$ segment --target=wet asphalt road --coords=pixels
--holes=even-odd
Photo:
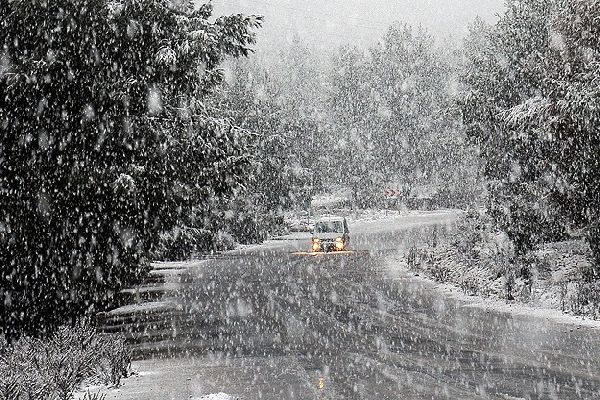
[[[124,388],[108,393],[108,398],[170,399],[199,398],[210,393],[224,392],[242,399],[600,399],[600,331],[584,327],[578,328],[544,319],[468,307],[464,301],[449,298],[430,284],[418,279],[389,259],[413,246],[452,235],[452,214],[432,214],[399,219],[392,225],[367,224],[355,227],[352,239],[353,253],[312,256],[296,252],[308,249],[308,241],[283,241],[264,247],[235,252],[190,269],[173,299],[174,306],[154,313],[126,315],[106,323],[127,330],[139,361],[135,363],[141,374],[125,382]]]

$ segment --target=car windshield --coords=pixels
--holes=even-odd
[[[315,226],[315,233],[327,233],[334,232],[339,233],[343,232],[343,225],[342,221],[320,221],[322,222],[318,222]]]

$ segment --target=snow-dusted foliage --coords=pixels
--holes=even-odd
[[[263,196],[262,202],[270,207],[305,207],[309,194],[330,190],[335,185],[354,189],[352,201],[357,206],[375,206],[381,202],[384,187],[402,188],[406,198],[419,186],[430,186],[442,206],[457,206],[469,203],[479,188],[475,154],[466,143],[459,116],[453,106],[455,78],[458,59],[452,48],[442,52],[427,33],[405,25],[395,24],[377,45],[367,51],[345,46],[324,59],[298,37],[274,60],[264,56],[231,68],[232,79],[218,106],[239,125],[257,134],[257,182],[249,187],[252,193]]]
[[[598,161],[599,131],[598,81],[600,41],[599,37],[600,5],[599,1],[557,0],[512,0],[507,2],[508,9],[497,25],[490,27],[480,23],[473,26],[470,38],[467,42],[467,67],[463,80],[467,90],[463,98],[463,114],[471,136],[481,147],[481,153],[486,163],[486,173],[491,182],[491,213],[515,242],[518,251],[523,252],[538,243],[564,237],[567,230],[586,228],[592,249],[598,258],[600,196],[600,165]]]
[[[252,133],[252,167],[248,172],[248,180],[243,189],[223,205],[224,213],[224,228],[242,242],[257,242],[281,229],[283,222],[283,210],[294,208],[306,208],[310,202],[313,181],[318,170],[312,167],[317,160],[310,142],[311,136],[317,134],[317,125],[310,112],[304,113],[300,100],[303,96],[307,102],[313,101],[313,107],[317,107],[318,98],[314,93],[310,97],[299,93],[308,88],[298,82],[286,81],[269,72],[263,62],[240,60],[231,67],[232,80],[214,97],[214,106],[238,126]],[[286,65],[285,71],[291,72],[305,70],[296,60]],[[303,75],[300,80],[310,82],[310,77]]]
[[[212,20],[210,4],[195,8],[192,1],[144,0],[67,0],[51,1],[34,0],[0,2],[0,39],[2,67],[0,73],[0,274],[1,330],[10,337],[25,332],[39,334],[80,315],[93,311],[99,303],[110,301],[112,293],[144,272],[145,258],[161,231],[168,230],[204,199],[231,191],[241,180],[246,163],[244,134],[225,121],[209,117],[202,106],[203,97],[224,79],[219,64],[225,56],[246,56],[254,39],[252,30],[260,25],[260,18],[238,15]]]
[[[10,347],[0,340],[0,395],[2,399],[21,400],[64,400],[73,398],[73,393],[82,383],[114,385],[119,386],[121,379],[130,376],[132,353],[121,336],[97,333],[93,327],[82,323],[72,328],[61,327],[46,340],[25,337],[17,341]],[[98,398],[90,394],[87,398]]]
[[[387,186],[404,189],[404,196],[410,194],[410,189],[420,185],[433,185],[439,193],[445,192],[451,199],[466,194],[465,186],[477,191],[477,176],[473,154],[465,142],[462,128],[453,106],[453,83],[456,73],[456,58],[450,50],[444,54],[436,46],[433,39],[426,31],[397,24],[390,27],[378,45],[366,52],[356,48],[348,47],[341,49],[335,57],[332,78],[331,108],[334,112],[333,120],[338,132],[331,142],[334,147],[332,160],[341,174],[341,180],[353,188],[354,196],[360,198],[362,203],[371,204]]]

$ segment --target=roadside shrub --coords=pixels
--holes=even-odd
[[[228,222],[226,228],[241,244],[250,244],[261,243],[270,236],[283,233],[285,229],[285,222],[283,216],[273,212],[266,211],[262,213],[250,214],[241,214]]]
[[[106,395],[98,393],[93,393],[89,391],[87,391],[84,395],[82,399],[83,400],[106,400]]]
[[[451,271],[450,270],[450,264],[445,262],[443,260],[436,257],[430,256],[428,263],[428,268],[429,272],[434,279],[439,282],[445,282],[449,281]]]
[[[100,352],[98,362],[97,375],[101,383],[119,386],[121,378],[129,376],[131,364],[131,354],[123,337],[111,335],[103,335],[99,348]]]
[[[585,315],[595,319],[600,318],[600,282],[598,281],[592,282],[580,281],[574,283],[574,287],[570,295],[567,291],[567,299],[565,303],[567,304],[567,309],[576,315]]]
[[[480,282],[475,279],[474,277],[468,276],[459,282],[459,286],[463,292],[464,293],[468,295],[472,295],[473,296],[482,293]]]
[[[215,245],[218,250],[230,250],[234,249],[236,245],[236,241],[235,239],[231,234],[223,232],[219,232],[216,236],[216,238]]]
[[[474,295],[479,294],[488,296],[493,294],[512,301],[516,293],[520,298],[521,282],[527,283],[531,275],[529,270],[516,258],[514,247],[507,235],[497,229],[489,216],[482,211],[472,210],[467,212],[457,221],[457,225],[450,240],[437,244],[438,238],[428,249],[416,250],[411,250],[408,255],[409,268],[424,271],[435,280],[441,282],[451,282],[461,288],[465,294]],[[518,278],[519,284],[515,284]]]
[[[169,232],[165,232],[160,235],[159,242],[153,255],[155,259],[171,261],[188,259],[196,252],[211,252],[216,250],[216,245],[217,237],[211,230],[189,227],[178,227]]]
[[[0,358],[0,399],[21,400],[70,400],[75,390],[85,381],[118,386],[122,377],[128,377],[130,372],[131,354],[123,338],[112,335],[96,333],[93,327],[82,323],[73,328],[61,327],[51,336],[46,339],[25,337],[10,346],[5,343],[1,343]],[[90,394],[89,399],[99,398]]]
[[[477,253],[476,249],[479,248],[486,228],[486,222],[481,213],[475,210],[471,210],[462,215],[464,216],[457,221],[456,232],[453,238],[452,244],[458,252],[468,258],[477,258]]]
[[[444,241],[437,246],[431,245],[427,248],[411,248],[407,255],[407,264],[411,270],[424,272],[433,279],[440,282],[451,282],[467,294],[475,294],[550,307],[577,315],[584,315],[596,319],[600,318],[600,279],[597,270],[600,261],[594,253],[593,240],[588,236],[587,241],[577,234],[567,240],[541,243],[536,245],[533,251],[529,251],[519,254],[509,236],[496,228],[490,217],[478,211],[470,211],[457,221],[457,225],[449,241]],[[600,228],[596,231],[590,228],[587,235],[600,235]],[[600,252],[600,244],[595,251]]]
[[[595,223],[588,227],[587,236],[587,241],[590,247],[593,257],[593,263],[585,270],[583,275],[583,279],[588,282],[592,282],[600,279],[600,223]]]

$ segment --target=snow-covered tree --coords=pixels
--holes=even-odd
[[[548,56],[548,84],[552,88],[546,98],[523,109],[521,115],[530,115],[526,123],[533,130],[546,132],[547,140],[551,142],[549,159],[555,160],[550,166],[550,170],[555,171],[555,184],[561,194],[559,200],[570,219],[587,228],[587,237],[596,259],[596,268],[589,273],[589,278],[600,279],[600,172],[600,163],[598,156],[600,149],[600,88],[598,84],[600,77],[600,1],[561,0],[557,9],[550,22],[550,50]],[[517,113],[516,120],[517,126],[524,126],[519,118]]]
[[[276,61],[264,54],[258,55],[249,60],[237,60],[231,66],[231,79],[216,96],[216,107],[236,125],[253,133],[254,143],[252,154],[255,160],[252,177],[246,188],[246,196],[254,197],[253,204],[267,213],[294,208],[306,208],[310,202],[311,191],[319,188],[323,165],[327,160],[323,136],[323,124],[327,114],[324,104],[326,89],[321,82],[324,67],[318,63],[315,55],[297,38],[291,43],[291,47],[278,53]]]
[[[467,176],[475,176],[473,159],[468,153],[463,130],[459,117],[453,109],[454,76],[452,62],[436,48],[433,38],[425,31],[400,24],[393,24],[378,45],[365,52],[351,48],[344,48],[334,59],[331,100],[335,123],[334,128],[341,139],[337,144],[340,164],[347,167],[346,175],[348,180],[354,180],[365,193],[358,196],[369,202],[380,196],[384,185],[398,186],[407,190],[422,185],[429,185],[456,192],[455,183],[462,182],[464,188]]]
[[[600,204],[600,166],[596,158],[600,148],[598,90],[600,40],[597,34],[600,29],[600,3],[596,1],[562,0],[512,0],[507,2],[507,12],[495,27],[478,26],[467,43],[467,68],[464,79],[467,89],[463,101],[463,113],[471,135],[481,147],[481,153],[487,164],[486,172],[492,183],[491,209],[496,219],[511,236],[520,250],[526,250],[538,242],[561,237],[565,227],[587,229],[590,243],[598,256],[600,237],[598,223]]]
[[[549,46],[548,20],[552,7],[550,2],[538,0],[508,1],[506,13],[496,26],[490,27],[480,22],[475,23],[466,43],[466,61],[463,83],[466,90],[461,100],[464,121],[469,135],[479,147],[484,163],[484,172],[489,181],[490,204],[489,210],[499,224],[514,241],[518,253],[524,252],[541,241],[560,238],[563,233],[563,223],[549,205],[550,198],[554,195],[544,183],[543,166],[545,162],[543,152],[544,141],[537,140],[538,134],[531,135],[511,128],[506,122],[507,111],[537,96],[546,90],[543,66],[545,62],[544,55]]]
[[[332,122],[329,128],[331,139],[328,144],[333,150],[330,159],[330,171],[336,171],[338,175],[333,175],[340,183],[351,188],[352,202],[358,206],[367,206],[374,203],[380,194],[381,184],[381,175],[376,167],[377,157],[374,139],[374,133],[378,126],[372,88],[372,73],[369,69],[367,54],[359,48],[346,46],[341,48],[333,58],[333,64],[330,76],[331,86],[329,101],[331,105],[332,117]]]
[[[246,56],[254,40],[252,29],[260,26],[260,18],[237,15],[212,20],[210,3],[197,8],[192,1],[146,0],[21,0],[2,2],[0,6],[0,217],[0,295],[2,299],[1,330],[9,336],[25,332],[39,334],[80,315],[92,312],[98,303],[110,301],[111,295],[143,272],[147,254],[161,231],[169,228],[195,204],[211,196],[230,191],[238,182],[247,163],[242,132],[204,112],[203,100],[224,78],[219,65],[225,56]]]
[[[210,106],[235,125],[249,133],[252,165],[247,171],[244,187],[222,203],[221,228],[234,235],[237,240],[243,242],[253,242],[260,241],[275,230],[281,229],[283,210],[291,208],[300,203],[304,206],[307,200],[296,195],[299,187],[307,186],[305,182],[297,182],[298,177],[293,166],[294,162],[292,155],[298,143],[294,139],[293,129],[287,122],[287,117],[281,103],[277,101],[282,91],[280,85],[276,84],[268,71],[257,58],[252,60],[240,60],[230,63],[231,79],[215,95]]]

